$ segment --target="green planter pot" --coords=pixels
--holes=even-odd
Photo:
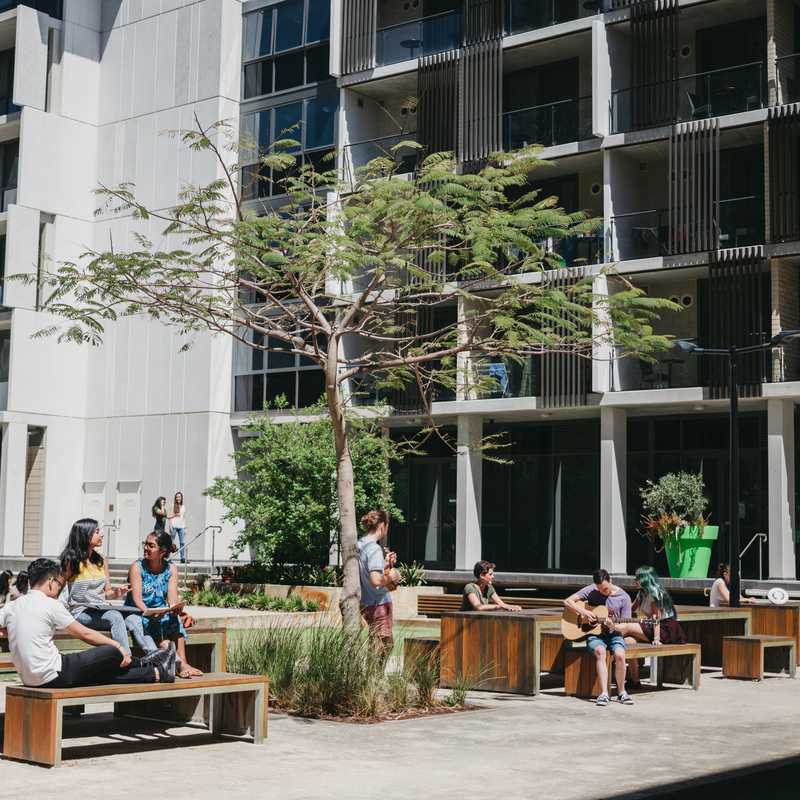
[[[677,543],[673,540],[666,541],[665,549],[671,578],[680,578],[707,579],[713,546],[718,536],[718,526],[705,526],[701,539],[699,527],[694,526],[683,528],[679,536],[680,542],[680,552],[681,564],[678,563],[679,555]]]

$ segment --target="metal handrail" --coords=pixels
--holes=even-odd
[[[208,530],[212,529],[212,549],[211,570],[213,575],[215,558],[215,539],[216,531],[222,532],[222,527],[218,525],[208,525],[190,540],[184,543],[183,547],[176,552],[184,551],[184,585],[187,585],[188,567],[188,559],[186,559],[186,552],[189,545],[195,541]],[[172,555],[168,560],[171,562]]]
[[[739,65],[698,73],[678,77],[677,81],[685,80],[690,78],[701,77],[718,73],[726,72],[747,67],[759,66],[763,68],[763,64],[762,60],[757,62],[752,62],[745,64]]]
[[[762,558],[763,552],[763,543],[767,541],[767,533],[756,533],[749,543],[745,547],[741,552],[739,558],[739,572],[741,575],[741,563],[742,557],[755,541],[759,540],[759,581],[763,580]]]
[[[437,14],[421,17],[381,28],[376,30],[376,35],[382,32],[398,28],[410,26],[414,24],[448,16],[463,16],[463,11],[446,11]]]
[[[411,131],[407,133],[401,133],[354,142],[347,143],[343,147],[345,148],[352,147],[363,144],[376,144],[391,139],[398,139],[398,142],[403,141],[403,137],[408,136],[416,135],[416,131]]]

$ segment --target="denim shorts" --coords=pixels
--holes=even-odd
[[[609,631],[600,636],[590,635],[587,640],[587,647],[592,653],[599,647],[604,647],[613,653],[616,648],[622,648],[623,652],[627,648],[622,635],[615,631]]]

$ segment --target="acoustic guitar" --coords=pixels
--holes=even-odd
[[[627,623],[634,622],[644,626],[654,626],[659,622],[659,618],[637,617],[616,617],[611,615],[606,605],[592,606],[583,601],[576,601],[577,605],[596,614],[597,622],[593,623],[581,615],[565,607],[563,614],[561,628],[564,638],[573,641],[581,641],[592,635],[600,635],[604,629],[611,630],[604,625],[605,620],[611,619],[614,623]]]

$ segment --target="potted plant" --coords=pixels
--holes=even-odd
[[[647,486],[641,490],[645,514],[643,534],[653,541],[658,552],[658,539],[662,542],[662,547],[666,552],[670,573],[673,578],[698,578],[703,579],[707,578],[713,544],[718,535],[718,526],[708,526],[708,518],[703,516],[708,504],[702,476],[684,472],[666,474],[657,482],[647,481]]]

